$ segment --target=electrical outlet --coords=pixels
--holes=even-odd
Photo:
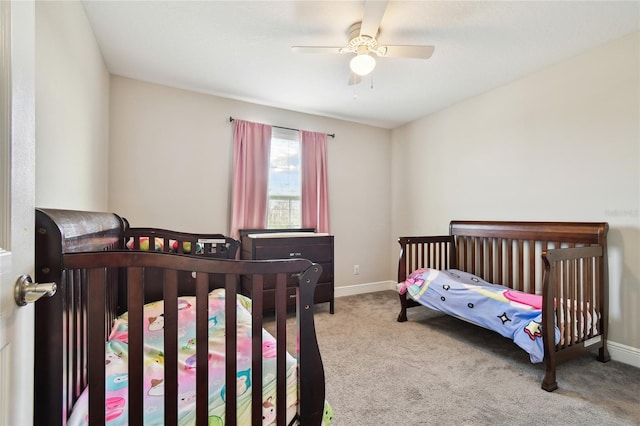
[[[360,271],[360,266],[358,265],[354,265],[353,271],[354,275],[359,275]]]

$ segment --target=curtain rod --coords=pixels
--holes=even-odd
[[[300,131],[300,129],[297,129],[279,126],[271,126],[281,129],[297,131]],[[326,135],[332,138],[335,138],[335,133],[332,134],[328,133]],[[229,122],[233,122],[235,120],[231,115],[229,118]]]

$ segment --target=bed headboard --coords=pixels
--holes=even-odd
[[[71,410],[70,401],[74,401],[86,384],[86,357],[82,359],[74,358],[70,348],[64,347],[53,350],[63,335],[69,336],[69,341],[79,341],[86,338],[86,311],[80,308],[85,305],[87,290],[82,281],[76,277],[65,275],[62,270],[62,254],[69,253],[122,249],[124,222],[119,216],[111,213],[105,213],[51,209],[35,209],[35,282],[54,282],[58,285],[56,293],[53,297],[40,299],[35,305],[35,353],[47,353],[52,365],[61,365],[65,372],[53,371],[39,362],[40,357],[36,356],[34,388],[34,396],[39,405],[35,411],[34,424],[47,424],[52,420],[46,416],[48,412],[59,412],[62,406],[65,413]],[[117,308],[117,296],[115,292],[109,295],[107,312],[114,316]],[[66,383],[62,383],[68,371],[73,371],[73,379]],[[52,391],[55,389],[64,389],[63,393]]]
[[[608,223],[602,222],[540,222],[496,221],[469,221],[455,220],[450,222],[449,235],[417,237],[400,237],[399,242],[402,249],[399,270],[398,282],[403,281],[411,270],[422,267],[430,267],[438,269],[459,269],[473,274],[495,284],[501,284],[517,290],[541,294],[544,267],[541,253],[556,248],[568,248],[598,245],[604,248],[603,258],[606,259]],[[608,276],[605,261],[602,272],[604,281]]]
[[[606,237],[609,224],[602,222],[540,222],[486,221],[451,221],[449,234],[455,238],[456,264],[453,268],[461,269],[474,274],[492,283],[502,284],[517,290],[540,294],[543,276],[542,252],[557,248],[569,248],[599,245],[605,250],[603,258],[606,259]],[[604,279],[607,275],[605,270]]]

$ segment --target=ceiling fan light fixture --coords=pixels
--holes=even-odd
[[[353,72],[358,75],[363,76],[367,75],[372,72],[375,67],[376,63],[373,57],[366,53],[360,53],[351,59],[350,63],[350,67]]]

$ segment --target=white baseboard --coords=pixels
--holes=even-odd
[[[397,284],[392,281],[383,281],[381,282],[377,282],[335,287],[334,292],[335,297],[339,297],[355,295],[387,290],[395,290]]]
[[[635,367],[640,368],[640,349],[632,347],[608,340],[607,345],[608,349],[612,360],[627,364]]]
[[[384,281],[380,282],[376,282],[345,286],[335,287],[334,292],[336,297],[341,297],[374,292],[388,290],[396,291],[396,282],[390,281]],[[609,351],[612,360],[616,361],[640,368],[640,349],[632,347],[608,340],[607,344]]]

